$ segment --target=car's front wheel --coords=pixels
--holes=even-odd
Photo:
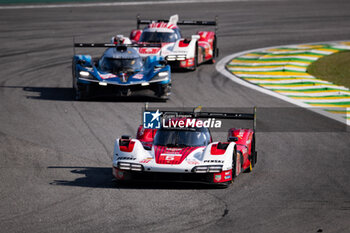
[[[76,83],[74,87],[73,85],[73,91],[74,99],[77,100],[85,100],[89,98],[90,94],[90,86],[88,84],[84,84]]]
[[[155,95],[162,100],[166,100],[165,101],[169,99],[170,98],[171,90],[171,84],[160,84],[155,92]]]

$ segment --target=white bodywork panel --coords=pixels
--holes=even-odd
[[[186,173],[190,173],[195,166],[212,165],[223,165],[222,171],[224,171],[232,169],[232,160],[234,151],[235,143],[231,141],[228,146],[225,153],[221,155],[211,155],[211,146],[219,142],[214,142],[205,147],[198,148],[190,153],[180,164],[160,164],[156,163],[155,156],[154,147],[150,150],[146,150],[143,146],[140,141],[136,139],[132,139],[135,143],[134,147],[132,152],[124,152],[120,150],[119,145],[119,138],[115,142],[113,158],[113,166],[117,168],[118,162],[135,163],[142,164],[145,172],[171,172]],[[214,162],[219,161],[221,162]]]

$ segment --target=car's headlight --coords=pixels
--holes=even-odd
[[[166,57],[166,60],[169,61],[177,61],[175,60],[181,61],[186,60],[186,56],[187,58],[186,54],[182,54],[178,55],[170,55]]]
[[[199,173],[220,173],[222,170],[222,165],[210,165],[206,166],[197,166],[193,168],[192,172]]]
[[[160,72],[151,80],[154,81],[167,80],[169,77],[169,73],[167,72],[162,71],[164,72]]]
[[[79,75],[81,78],[92,79],[96,79],[87,71],[81,71],[80,70]]]
[[[143,166],[141,164],[131,163],[123,162],[119,162],[117,166],[119,169],[124,170],[140,171],[143,171]]]
[[[159,77],[163,78],[168,76],[168,72],[159,72],[158,75]]]
[[[85,78],[91,75],[90,74],[90,73],[86,71],[80,71],[79,74],[80,76]]]

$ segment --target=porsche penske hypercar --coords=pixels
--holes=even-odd
[[[89,47],[94,48],[99,47],[103,47],[107,48],[103,54],[99,59],[94,59],[89,55],[74,55],[72,64],[73,80],[73,87],[75,99],[79,100],[83,100],[93,96],[108,95],[127,96],[135,91],[147,89],[152,90],[156,97],[164,100],[168,99],[170,95],[171,79],[171,71],[169,66],[162,56],[151,56],[144,60],[139,55],[137,48],[158,45],[140,45],[128,43],[93,44],[79,43],[75,43],[74,47]]]
[[[157,47],[153,48],[139,48],[139,52],[142,57],[153,55],[162,55],[171,64],[172,68],[182,68],[191,70],[195,70],[197,66],[205,62],[214,63],[219,51],[217,47],[216,29],[217,24],[217,20],[213,21],[200,21],[188,20],[178,21],[178,15],[172,15],[169,20],[160,20],[162,19],[155,20],[141,19],[137,16],[137,29],[132,31],[129,38],[134,42],[141,44],[154,43],[161,43],[161,48]],[[200,31],[195,35],[193,35],[189,38],[183,38],[178,25],[214,26],[215,26],[215,31]],[[147,26],[142,30],[139,26],[147,23]]]
[[[148,125],[143,125],[139,126],[136,138],[132,138],[129,136],[123,136],[115,141],[113,160],[113,175],[116,181],[151,180],[170,181],[195,182],[213,184],[227,187],[232,181],[237,176],[243,171],[250,172],[257,160],[257,153],[255,149],[255,122],[253,129],[243,129],[233,128],[229,129],[227,141],[223,142],[213,141],[209,128],[205,127],[205,121],[202,119],[226,119],[249,120],[255,120],[255,112],[251,114],[244,113],[180,112],[187,117],[176,117],[167,119],[164,124],[157,128],[144,128]],[[168,112],[160,112],[165,116]],[[159,114],[158,111],[152,114]]]

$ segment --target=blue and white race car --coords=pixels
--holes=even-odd
[[[84,100],[94,96],[109,95],[124,96],[128,96],[135,91],[147,89],[152,90],[156,97],[166,101],[169,98],[171,85],[171,71],[169,66],[162,56],[151,56],[143,61],[135,47],[147,47],[150,45],[142,45],[118,43],[102,44],[75,43],[73,47],[105,47],[107,48],[103,54],[99,59],[94,59],[89,55],[74,55],[72,66],[74,96],[76,100]]]

